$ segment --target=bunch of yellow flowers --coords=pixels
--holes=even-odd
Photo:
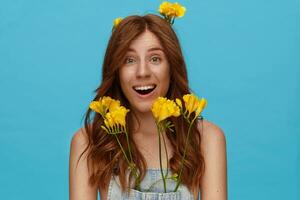
[[[104,122],[105,126],[101,126],[107,133],[114,134],[124,132],[126,132],[126,116],[129,111],[129,110],[122,106],[120,106],[120,102],[119,100],[115,100],[110,97],[104,96],[106,97],[101,98],[97,101],[93,101],[91,102],[89,107],[94,111],[100,114],[104,120]]]
[[[174,19],[177,17],[183,17],[186,11],[186,8],[179,4],[180,3],[174,2],[176,3],[172,3],[165,1],[162,3],[161,3],[158,10],[160,14],[164,16],[167,21],[172,24],[174,23]]]
[[[164,97],[159,97],[153,102],[151,110],[155,120],[158,132],[159,150],[159,158],[161,175],[163,182],[164,186],[164,190],[166,193],[166,179],[168,179],[168,162],[169,162],[165,139],[164,134],[161,134],[167,129],[168,129],[173,132],[171,122],[167,121],[166,119],[172,116],[176,117],[180,116],[180,107],[172,100],[170,100]],[[161,148],[161,138],[162,136],[166,156],[167,162],[167,171],[165,175],[162,169]],[[150,188],[152,187],[151,185]]]
[[[155,119],[158,131],[159,151],[160,166],[162,178],[164,185],[164,189],[166,192],[166,179],[172,179],[176,179],[177,183],[175,187],[174,192],[176,192],[178,188],[181,181],[181,177],[182,173],[184,160],[186,155],[188,141],[192,125],[197,118],[206,106],[207,102],[205,98],[199,99],[195,94],[187,94],[182,97],[184,104],[184,108],[181,101],[178,97],[175,101],[162,97],[158,97],[154,102],[151,109],[153,115]],[[169,171],[167,171],[165,175],[162,169],[161,152],[160,145],[161,147],[161,141],[160,137],[162,137],[166,155],[167,163],[168,164],[168,157],[164,135],[161,133],[168,129],[174,131],[170,128],[174,125],[166,119],[172,116],[175,117],[182,115],[189,125],[187,136],[187,138],[184,149],[184,153],[182,157],[181,164],[179,171],[179,175],[175,174],[169,178],[167,176]],[[192,113],[194,113],[194,118],[190,119]]]
[[[181,100],[177,98],[176,100],[175,100],[178,106],[180,107],[182,115],[189,125],[187,136],[187,138],[184,149],[184,153],[182,157],[180,169],[179,174],[177,178],[177,183],[175,187],[174,192],[176,192],[180,184],[183,167],[184,160],[186,155],[188,141],[191,129],[191,128],[193,124],[200,114],[204,109],[206,107],[207,103],[206,99],[204,98],[199,99],[196,95],[192,94],[187,94],[183,96],[184,105],[185,109],[183,108]],[[193,112],[194,114],[194,116],[191,121],[190,117]]]
[[[128,134],[126,128],[126,116],[129,111],[129,110],[124,107],[120,105],[120,101],[119,100],[115,100],[110,97],[106,96],[105,96],[96,101],[92,101],[89,106],[92,110],[100,114],[102,117],[104,121],[104,125],[101,125],[101,128],[107,132],[109,134],[110,134],[114,135],[123,154],[127,162],[130,169],[133,172],[136,179],[136,188],[139,189],[140,187],[140,178],[132,157],[131,149]],[[128,150],[129,155],[128,156],[122,145],[117,135],[117,134],[121,134],[119,133],[125,133],[127,142]]]

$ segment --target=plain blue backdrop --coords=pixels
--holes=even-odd
[[[293,200],[300,199],[299,189],[300,185],[300,158],[299,154],[300,130],[300,0],[256,0],[248,1],[228,0],[178,1],[188,8],[186,14],[183,18],[175,20],[174,28],[179,37],[187,64],[191,88],[200,96],[208,99],[208,104],[203,114],[206,119],[216,124],[223,129],[227,140],[228,178],[228,199],[237,200],[270,199],[275,200],[286,199]],[[129,0],[125,1],[75,0],[0,0],[0,159],[0,199],[10,200],[27,199],[59,200],[68,199],[68,165],[70,142],[74,132],[82,126],[83,115],[94,95],[93,91],[99,84],[104,53],[111,31],[113,18],[135,14],[156,13],[160,0]]]

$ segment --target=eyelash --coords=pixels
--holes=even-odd
[[[157,58],[160,62],[161,60],[162,59],[158,56],[154,56],[150,59]],[[133,60],[133,59],[129,57],[125,59],[125,63],[128,64],[128,62],[126,62],[130,59]],[[158,61],[153,61],[156,62]]]
[[[129,59],[134,60],[131,58],[126,58],[125,60],[125,64],[128,64],[128,62],[127,62]]]
[[[155,56],[150,59],[157,58],[158,58],[159,61],[161,61],[161,58],[157,56]]]

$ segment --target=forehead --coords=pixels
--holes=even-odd
[[[163,48],[158,38],[153,33],[149,31],[146,31],[140,35],[135,39],[132,41],[129,47],[128,51],[134,51],[138,52],[147,51],[163,51]]]

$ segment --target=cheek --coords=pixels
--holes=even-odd
[[[170,70],[168,66],[165,73],[165,79],[169,81],[170,79]]]
[[[130,82],[132,78],[133,73],[131,72],[133,71],[127,68],[121,68],[119,71],[119,77],[121,88],[123,92],[125,95],[126,97],[127,95],[127,94],[130,90]]]
[[[161,66],[156,72],[158,78],[161,85],[161,89],[164,91],[160,91],[164,93],[167,92],[168,88],[169,88],[170,80],[170,71],[169,66]]]
[[[161,78],[162,82],[167,83],[169,82],[170,78],[170,71],[169,66],[165,66],[161,68],[159,74]]]
[[[127,69],[123,68],[122,67],[119,71],[119,78],[121,83],[124,84],[128,81],[130,77],[130,73]]]
[[[126,89],[126,87],[124,87],[128,84],[126,84],[126,80],[127,80],[125,71],[120,69],[119,72],[119,79],[121,88],[123,92],[124,93]]]

